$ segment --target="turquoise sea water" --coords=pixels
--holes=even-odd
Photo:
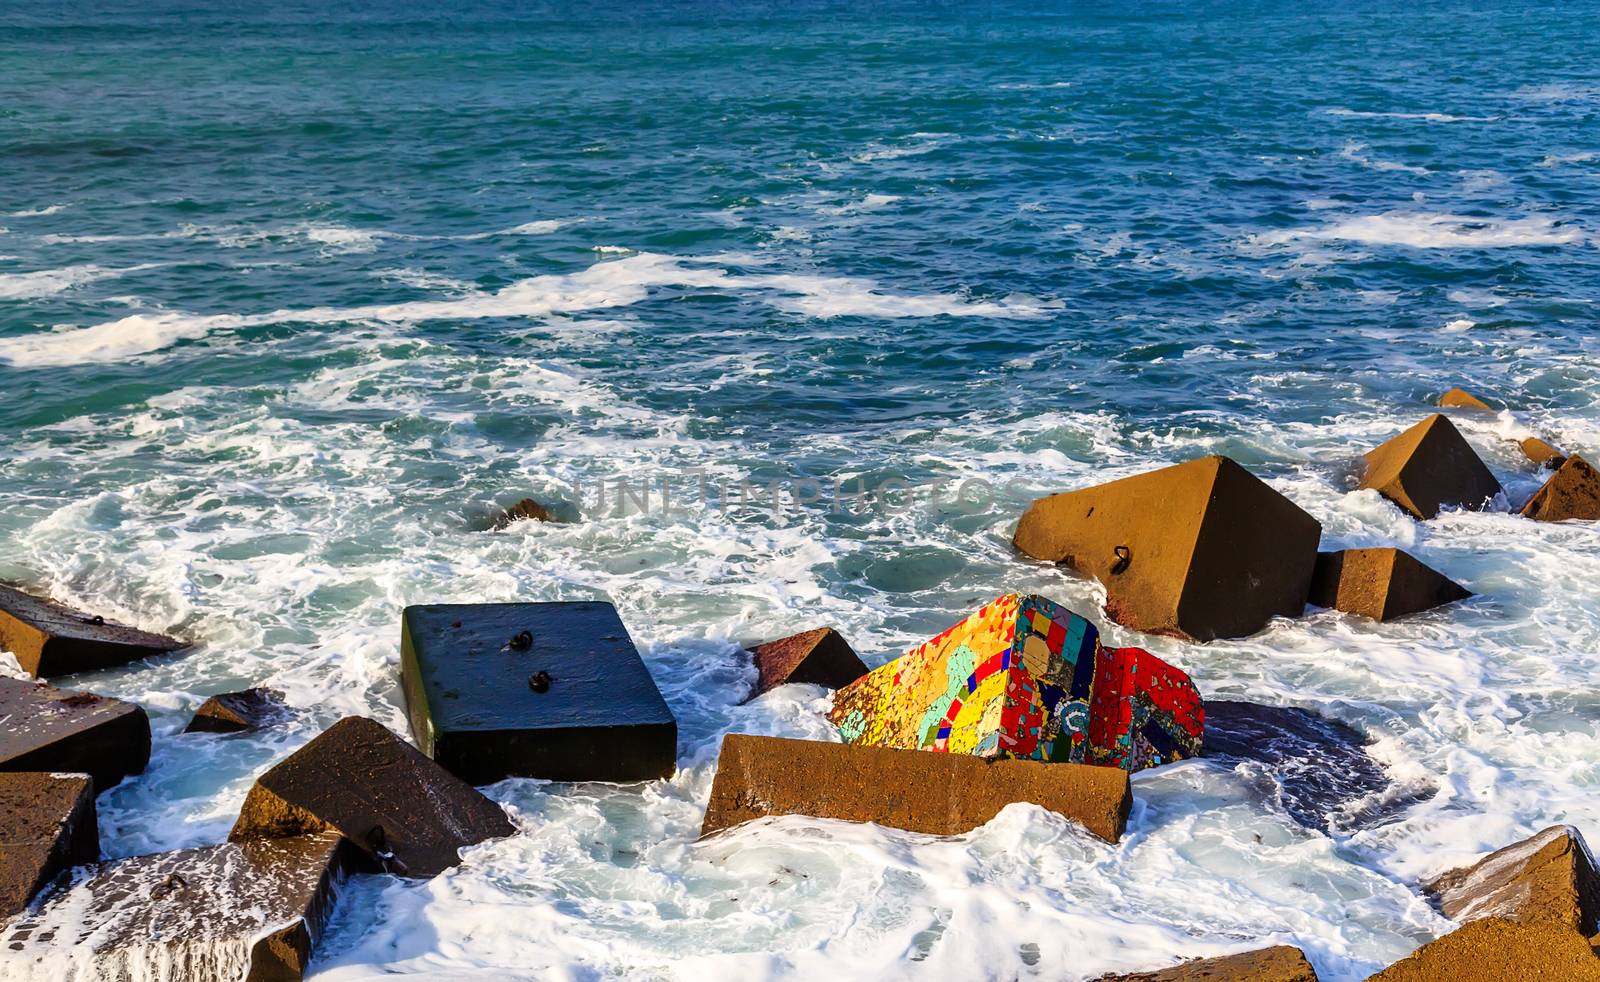
[[[1600,455],[1600,79],[1592,53],[1600,5],[1360,3],[1310,10],[1271,4],[682,4],[60,5],[11,0],[0,17],[0,577],[201,642],[193,653],[72,681],[146,705],[157,728],[151,772],[101,798],[103,847],[112,856],[221,841],[254,774],[343,714],[362,712],[404,731],[396,679],[399,609],[410,602],[607,597],[616,602],[681,721],[679,777],[640,788],[495,785],[524,834],[471,852],[461,871],[430,883],[352,881],[317,964],[328,980],[401,972],[440,978],[910,976],[1075,978],[1271,942],[1301,944],[1327,980],[1359,979],[1450,926],[1414,898],[1416,880],[1558,820],[1600,834],[1599,545],[1592,526],[1533,526],[1510,513],[1541,481],[1510,440],[1537,432],[1572,450]],[[1323,834],[1293,824],[1253,774],[1197,761],[1139,777],[1133,835],[1114,849],[1028,807],[952,842],[797,819],[704,845],[693,842],[722,732],[830,736],[813,689],[738,705],[751,674],[738,645],[832,622],[876,665],[1006,590],[1037,591],[1092,614],[1098,587],[1011,554],[1010,527],[1029,497],[1218,451],[1249,466],[1323,521],[1327,546],[1400,544],[1480,594],[1456,608],[1384,626],[1320,614],[1241,641],[1190,646],[1101,626],[1192,671],[1204,694],[1318,708],[1367,732],[1406,804],[1388,825]],[[1422,417],[1431,397],[1459,383],[1510,408],[1457,422],[1508,489],[1499,510],[1415,524],[1354,483],[1353,458]],[[284,730],[234,739],[178,733],[205,695],[259,682],[285,689],[298,715]],[[484,511],[527,494],[557,502],[576,523],[483,531]],[[775,510],[698,499],[701,478],[819,497]],[[912,488],[847,509],[825,490],[852,479]],[[679,508],[615,494],[617,480],[669,485]]]

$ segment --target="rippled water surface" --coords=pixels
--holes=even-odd
[[[1512,512],[1541,481],[1511,439],[1538,432],[1571,450],[1600,455],[1600,91],[1597,4],[1346,4],[953,5],[461,4],[60,5],[15,0],[0,12],[0,577],[200,642],[190,653],[71,681],[145,705],[157,731],[151,770],[100,799],[103,847],[114,856],[221,841],[254,775],[342,715],[363,712],[404,731],[397,682],[398,612],[406,603],[611,598],[681,721],[676,778],[628,787],[508,780],[487,790],[511,809],[522,834],[469,851],[461,869],[427,883],[359,876],[347,886],[315,968],[328,981],[410,973],[436,978],[1082,978],[1275,942],[1302,945],[1325,980],[1358,980],[1451,926],[1417,898],[1416,881],[1558,820],[1600,833],[1600,541],[1593,526],[1530,524]],[[1028,805],[954,840],[793,817],[696,843],[720,735],[731,730],[830,739],[823,689],[795,687],[740,706],[752,673],[739,645],[828,622],[876,665],[1006,590],[1038,591],[1098,617],[1098,586],[1014,556],[1009,532],[1028,498],[1210,453],[1228,453],[1320,518],[1327,546],[1400,545],[1478,593],[1465,604],[1385,625],[1322,613],[1202,647],[1101,627],[1191,671],[1205,696],[1315,709],[1362,732],[1392,783],[1382,822],[1314,828],[1292,819],[1251,761],[1193,761],[1138,776],[1130,835],[1115,847]],[[1509,409],[1456,420],[1508,490],[1496,509],[1417,524],[1354,482],[1353,457],[1421,418],[1431,397],[1461,383]],[[283,688],[297,714],[286,728],[230,738],[178,732],[206,695],[253,683]],[[781,481],[817,500],[779,510],[696,492],[701,482]],[[485,510],[531,493],[581,521],[483,531]],[[913,486],[860,509],[830,490],[854,478]],[[617,507],[615,480],[657,487]]]

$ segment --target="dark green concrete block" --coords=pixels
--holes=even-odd
[[[639,781],[671,776],[675,769],[677,725],[613,606],[604,601],[410,606],[402,612],[402,685],[412,730],[421,751],[470,784],[485,784],[513,775],[567,781]]]

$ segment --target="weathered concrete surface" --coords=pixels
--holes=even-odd
[[[236,842],[338,831],[348,839],[362,868],[428,878],[458,864],[460,848],[493,838],[511,835],[515,831],[500,806],[440,767],[376,721],[361,717],[347,717],[260,776],[249,792],[229,838]]]
[[[483,785],[513,775],[565,781],[639,781],[671,776],[675,772],[677,724],[611,603],[599,602],[411,606],[402,615],[401,662],[402,688],[413,733],[422,751],[465,781]]]
[[[750,698],[756,697],[780,685],[791,683],[815,684],[836,690],[867,674],[868,669],[844,638],[833,628],[820,628],[754,646],[750,649],[759,676]]]
[[[93,862],[99,858],[98,833],[92,780],[87,774],[19,773],[0,773],[0,921],[19,913],[37,892],[68,867]]]
[[[342,847],[338,834],[228,844],[137,857],[81,869],[69,888],[52,891],[35,911],[16,919],[0,934],[0,974],[10,982],[81,977],[120,980],[155,978],[204,982],[244,979],[248,982],[291,982],[302,978],[332,901],[331,885],[340,870]]]
[[[1414,517],[1424,520],[1434,518],[1444,506],[1478,510],[1502,491],[1499,483],[1451,422],[1442,414],[1434,414],[1366,454],[1366,472],[1359,485],[1362,489],[1374,489]]]
[[[1278,946],[1233,955],[1193,960],[1162,970],[1132,974],[1102,976],[1099,982],[1318,982],[1316,974],[1300,949],[1290,946]]]
[[[1449,390],[1439,397],[1436,403],[1438,407],[1453,408],[1462,408],[1493,411],[1490,405],[1468,392],[1458,387]]]
[[[25,672],[38,679],[118,665],[185,647],[186,642],[115,623],[5,586],[0,586],[0,649],[12,651]]]
[[[1472,593],[1403,551],[1395,548],[1368,548],[1319,553],[1310,596],[1310,604],[1384,621],[1468,598]]]
[[[264,688],[253,688],[239,692],[224,693],[213,696],[200,706],[184,732],[210,732],[227,733],[258,729],[276,723],[287,716],[281,691]]]
[[[1122,835],[1133,799],[1127,772],[1116,768],[1016,760],[991,760],[963,755],[731,734],[724,738],[702,830],[702,836],[761,817],[796,814],[878,824],[935,835],[957,835],[986,823],[1011,802],[1030,802],[1077,821],[1094,834],[1114,843]]]
[[[1368,982],[1600,982],[1600,960],[1587,940],[1574,930],[1546,922],[1523,924],[1500,918],[1486,918],[1472,922],[1422,947],[1409,957],[1370,977]]]
[[[1549,827],[1528,839],[1496,851],[1470,867],[1450,871],[1424,885],[1424,890],[1436,900],[1443,915],[1462,923],[1485,917],[1500,917],[1519,922],[1547,921],[1567,926],[1587,936],[1600,931],[1600,874],[1579,830],[1566,825]]]
[[[1320,523],[1229,458],[1213,456],[1093,487],[1050,496],[1033,502],[1020,520],[1014,538],[1015,547],[1033,558],[1062,563],[1101,580],[1107,591],[1106,613],[1119,623],[1137,630],[1203,641],[1254,634],[1276,615],[1297,616],[1304,610],[1320,535]]]
[[[1525,505],[1520,513],[1525,517],[1541,521],[1600,520],[1600,474],[1581,456],[1574,454],[1567,459]]]
[[[142,708],[116,699],[9,678],[0,678],[0,720],[7,721],[0,729],[0,771],[40,771],[90,774],[100,792],[129,775],[142,773],[150,756],[150,730],[148,717]]]
[[[1556,470],[1566,461],[1567,455],[1549,443],[1536,437],[1529,437],[1520,441],[1519,446],[1522,451],[1529,460],[1547,469]]]
[[[1205,757],[1227,764],[1245,760],[1258,762],[1266,772],[1262,784],[1263,796],[1278,803],[1299,825],[1328,832],[1347,832],[1377,824],[1389,817],[1389,809],[1378,806],[1356,809],[1357,802],[1376,802],[1392,783],[1382,766],[1366,752],[1363,735],[1348,725],[1303,709],[1213,699],[1206,702]]]

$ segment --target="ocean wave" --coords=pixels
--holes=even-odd
[[[1464,116],[1433,112],[1392,112],[1362,111],[1341,107],[1334,107],[1322,111],[1328,115],[1349,118],[1374,118],[1408,120],[1435,122],[1493,122],[1503,118],[1496,116]]]
[[[1556,218],[1537,215],[1514,219],[1498,219],[1446,214],[1392,211],[1376,215],[1351,217],[1316,228],[1298,229],[1253,236],[1252,242],[1268,246],[1297,241],[1346,241],[1369,245],[1396,245],[1424,249],[1451,248],[1499,248],[1564,245],[1583,242],[1584,232],[1578,225]]]
[[[72,288],[95,281],[155,267],[160,264],[142,264],[129,267],[111,268],[90,264],[81,265],[23,273],[0,273],[0,300],[25,300],[58,294]]]
[[[1378,171],[1403,172],[1426,176],[1431,173],[1427,168],[1372,158],[1361,153],[1368,145],[1361,143],[1351,142],[1342,149],[1340,154],[1343,158]]]
[[[69,206],[62,204],[56,204],[48,206],[3,213],[6,217],[39,217],[57,214]]]

